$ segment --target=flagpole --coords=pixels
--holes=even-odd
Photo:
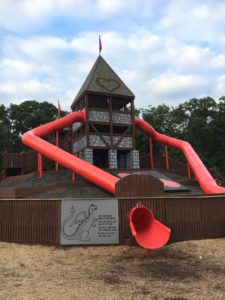
[[[101,36],[99,34],[99,56],[101,54],[102,48]]]

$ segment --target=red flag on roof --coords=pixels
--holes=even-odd
[[[99,34],[99,54],[101,52],[102,48],[101,36]]]
[[[58,99],[58,115],[60,115],[61,111],[60,101]]]

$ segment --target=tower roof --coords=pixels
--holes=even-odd
[[[79,91],[72,104],[70,108],[73,108],[75,104],[84,93],[89,92],[109,94],[134,98],[134,94],[131,91],[119,77],[102,57],[103,56],[99,55],[96,61]]]

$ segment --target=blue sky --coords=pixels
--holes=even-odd
[[[136,96],[136,106],[145,108],[149,105],[157,105],[163,103],[174,106],[193,97],[199,97],[210,96],[217,99],[225,94],[225,1],[176,0],[172,1],[140,0],[9,0],[0,0],[0,104],[20,103],[25,100],[32,99],[51,102],[56,105],[59,98],[63,110],[70,110],[70,106],[79,89],[95,61],[98,55],[98,35],[101,34],[103,47],[102,55],[133,92]]]

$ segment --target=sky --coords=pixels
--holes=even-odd
[[[225,95],[225,0],[219,0],[208,1],[192,0],[97,0],[0,0],[0,104],[7,106],[11,103],[18,104],[26,100],[48,101],[56,105],[59,98],[62,109],[69,111],[70,106],[99,54],[98,39],[100,33],[103,47],[101,54],[104,58],[135,95],[135,105],[139,108],[146,108],[150,105],[156,106],[160,104],[175,106],[192,98],[211,96],[216,100]]]

